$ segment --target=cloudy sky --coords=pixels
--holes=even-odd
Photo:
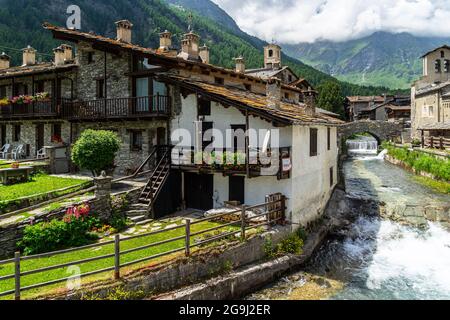
[[[241,28],[248,33],[270,41],[274,38],[277,42],[284,43],[313,42],[319,39],[325,40],[340,41],[363,37],[376,31],[409,32],[416,35],[435,36],[450,36],[450,0],[213,0],[233,17]]]

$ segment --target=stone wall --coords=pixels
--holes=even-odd
[[[168,124],[164,121],[158,121],[144,121],[134,122],[132,121],[116,122],[84,123],[74,124],[73,128],[74,130],[73,134],[75,141],[85,129],[107,130],[111,130],[117,133],[122,141],[121,147],[116,157],[116,169],[115,174],[126,175],[134,173],[135,171],[149,155],[151,148],[157,144],[157,128],[166,128]],[[137,151],[132,149],[131,142],[131,130],[137,130],[142,132],[143,139],[142,150]]]
[[[6,137],[5,141],[15,147],[23,143],[25,150],[29,149],[29,154],[26,156],[33,158],[36,156],[37,148],[37,142],[36,129],[38,125],[44,125],[44,146],[57,146],[57,144],[53,143],[51,139],[53,135],[53,124],[61,124],[61,137],[67,144],[70,140],[70,123],[66,121],[58,120],[54,120],[46,121],[38,120],[34,121],[28,120],[26,121],[10,121],[6,123]],[[15,125],[20,125],[20,137],[19,141],[13,141],[13,131]]]
[[[96,80],[104,79],[105,73],[105,54],[101,51],[92,49],[90,45],[86,43],[79,43],[77,59],[79,63],[79,74],[77,84],[77,98],[81,100],[92,100],[96,99]],[[131,77],[124,76],[126,73],[131,71],[132,59],[130,54],[126,53],[122,53],[118,56],[107,52],[106,56],[107,94],[107,98],[121,98],[131,96],[131,92],[132,82]],[[88,57],[90,51],[93,55],[93,61],[89,64]]]

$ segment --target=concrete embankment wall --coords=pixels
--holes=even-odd
[[[286,255],[270,261],[262,261],[239,268],[229,273],[192,286],[187,287],[173,292],[156,297],[157,300],[215,300],[238,299],[278,279],[286,273],[302,266],[311,256],[320,245],[326,237],[328,230],[326,226],[321,226],[317,231],[311,234],[305,244],[303,254],[298,256],[292,255]]]

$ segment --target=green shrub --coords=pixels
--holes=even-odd
[[[25,255],[30,255],[55,251],[72,247],[76,247],[86,245],[99,237],[90,232],[94,227],[100,227],[100,220],[90,214],[90,208],[88,204],[68,208],[63,220],[59,220],[55,219],[49,222],[43,222],[25,227],[23,239],[17,243],[18,247],[22,250]]]
[[[301,254],[303,251],[303,247],[304,243],[302,239],[301,240],[297,234],[293,234],[279,244],[278,245],[278,251],[279,253],[290,254]]]
[[[79,219],[68,222],[56,219],[49,222],[44,222],[33,225],[27,226],[24,231],[23,239],[18,243],[18,247],[22,250],[25,255],[31,255],[55,251],[73,247],[82,246],[90,243],[99,238],[95,235],[90,233],[89,231],[94,225],[98,224],[98,220],[94,218],[87,218],[83,220]]]
[[[97,130],[89,130],[84,131],[73,147],[72,154],[72,160],[79,168],[90,170],[94,176],[100,175],[101,171],[112,169],[114,165],[115,154],[119,151],[121,142],[117,134],[111,131]]]
[[[450,181],[450,161],[447,159],[442,159],[431,155],[416,151],[411,150],[407,148],[399,148],[387,143],[383,143],[383,147],[388,150],[388,154],[393,157],[405,163],[416,170],[418,172],[423,172],[431,174],[438,179],[446,181]]]

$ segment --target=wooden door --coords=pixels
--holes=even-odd
[[[229,200],[232,201],[238,201],[242,204],[245,204],[245,177],[241,176],[230,176],[229,179]]]
[[[6,125],[1,125],[0,128],[0,135],[1,143],[0,148],[2,148],[6,143]]]
[[[40,150],[44,147],[45,142],[44,141],[44,124],[37,124],[36,127],[36,152]]]
[[[209,210],[213,208],[213,175],[207,175],[192,173],[185,173],[185,198],[187,207],[189,208],[201,210]]]

